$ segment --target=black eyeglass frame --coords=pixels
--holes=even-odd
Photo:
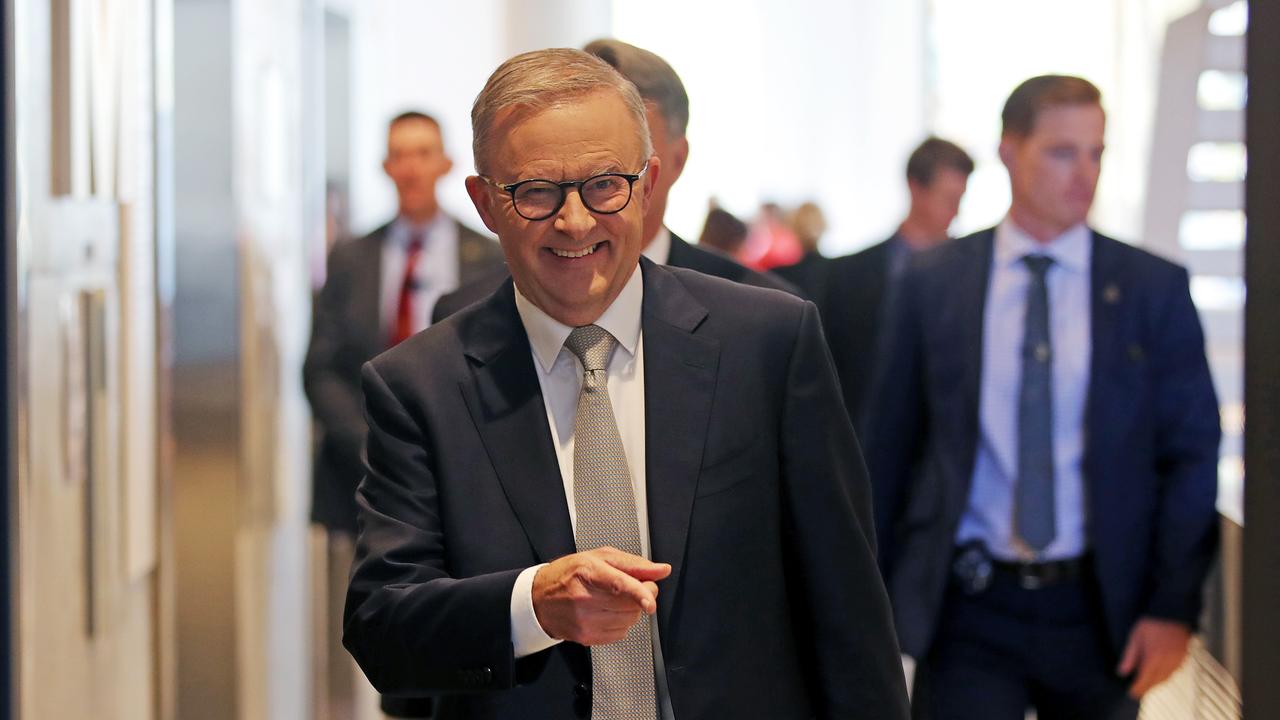
[[[617,214],[628,207],[634,194],[634,184],[648,171],[649,163],[647,162],[639,172],[634,174],[611,172],[597,174],[582,180],[572,181],[556,181],[543,178],[529,178],[509,184],[502,184],[482,174],[477,176],[486,183],[509,194],[514,210],[524,219],[536,222],[554,217],[560,210],[567,199],[569,188],[577,188],[582,203],[589,211],[603,215]],[[628,181],[628,198],[617,210],[604,211],[593,208],[581,190],[583,185],[603,177],[619,177]],[[541,182],[556,186],[560,192],[560,198],[553,208],[546,215],[539,217],[531,217],[521,212],[515,196],[518,189],[522,186],[534,182]]]

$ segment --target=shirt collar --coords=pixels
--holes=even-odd
[[[629,354],[634,356],[638,345],[641,327],[641,315],[643,296],[643,283],[642,272],[637,264],[628,281],[618,296],[594,324],[608,331]],[[573,328],[552,318],[523,295],[517,285],[515,289],[515,299],[517,310],[534,352],[544,373],[549,374],[565,342]]]
[[[996,229],[994,254],[997,266],[1004,267],[1019,263],[1024,256],[1034,254],[1044,255],[1053,259],[1055,264],[1074,272],[1087,272],[1091,257],[1091,233],[1085,223],[1075,225],[1047,243],[1040,243],[1015,224],[1012,218],[1006,217]]]
[[[669,261],[670,252],[672,244],[672,239],[670,231],[663,225],[659,230],[652,240],[648,243],[643,251],[643,255],[656,264],[661,265],[667,265]]]

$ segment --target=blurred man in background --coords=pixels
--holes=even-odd
[[[949,227],[956,216],[974,164],[969,155],[954,143],[931,136],[913,151],[907,163],[906,180],[911,200],[908,215],[890,238],[860,252],[832,260],[826,269],[826,295],[813,298],[819,305],[849,412],[858,430],[863,431],[868,393],[883,357],[883,324],[890,312],[898,283],[911,255],[936,246],[947,239]]]
[[[1102,235],[1086,225],[1101,169],[1105,120],[1098,89],[1082,78],[1050,75],[1029,79],[1014,90],[1004,107],[1000,156],[1010,175],[1012,201],[1000,225],[916,256],[902,277],[889,332],[887,359],[871,404],[867,457],[876,496],[880,559],[890,590],[904,652],[919,661],[916,703],[932,719],[1021,720],[1030,706],[1043,718],[1135,718],[1140,697],[1174,673],[1183,660],[1200,612],[1202,584],[1216,547],[1216,480],[1220,422],[1202,336],[1185,269]]]
[[[436,119],[412,110],[396,117],[389,123],[384,170],[395,186],[398,200],[397,217],[362,238],[339,242],[330,253],[325,284],[315,301],[311,340],[304,366],[304,385],[320,435],[313,471],[312,520],[329,531],[332,569],[344,578],[350,564],[352,543],[357,530],[354,491],[363,474],[360,453],[366,431],[359,380],[360,367],[367,360],[427,327],[436,298],[503,265],[499,245],[464,226],[441,211],[436,195],[437,182],[452,169]],[[398,701],[386,701],[383,708],[395,717],[425,717],[425,708],[411,708]]]

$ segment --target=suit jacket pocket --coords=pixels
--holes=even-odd
[[[731,452],[722,454],[706,464],[700,471],[695,497],[700,498],[726,491],[734,487],[758,473],[762,468],[763,447],[758,436]]]

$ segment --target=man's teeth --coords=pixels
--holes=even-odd
[[[598,243],[579,251],[573,251],[561,250],[552,248],[552,252],[558,256],[566,258],[578,258],[583,257],[592,253],[598,248],[599,244]]]

